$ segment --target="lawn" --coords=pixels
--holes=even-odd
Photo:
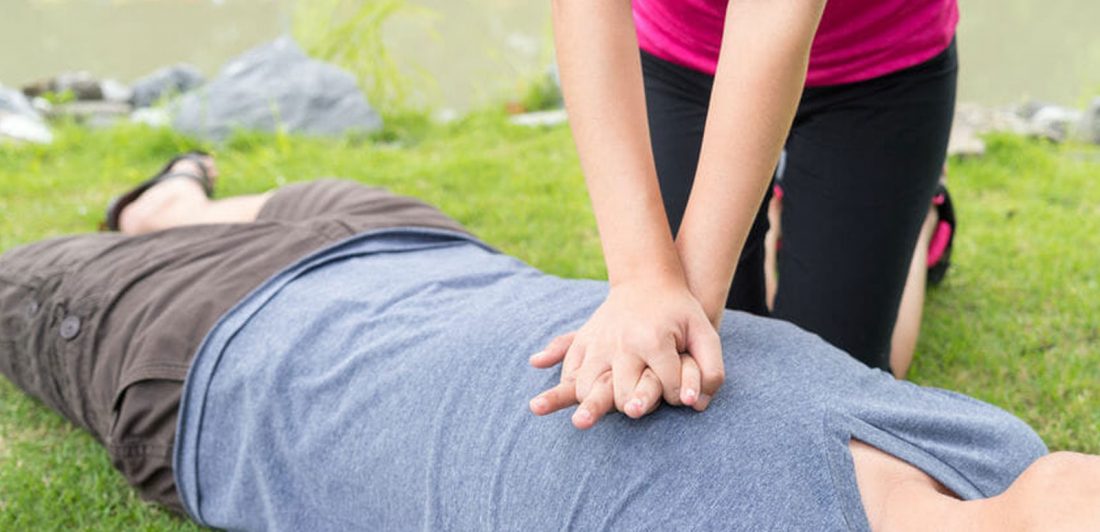
[[[1060,146],[1008,136],[990,138],[986,157],[950,162],[950,182],[961,222],[953,266],[944,284],[930,291],[925,325],[911,377],[919,383],[962,391],[1011,410],[1035,427],[1052,448],[1100,453],[1100,211],[1100,148],[1075,145]],[[503,115],[483,111],[447,125],[433,125],[418,116],[394,117],[384,133],[370,137],[323,141],[276,135],[240,135],[224,146],[212,147],[223,174],[218,188],[223,195],[260,191],[288,182],[335,175],[377,184],[434,202],[497,247],[547,271],[564,276],[597,277],[605,276],[595,227],[567,126],[531,130],[509,125]],[[140,501],[112,469],[106,455],[90,438],[0,378],[0,530],[91,528],[188,529],[191,525]],[[171,154],[200,145],[170,132],[126,125],[94,132],[63,125],[53,146],[0,146],[0,250],[48,237],[95,229],[109,198],[158,168]]]

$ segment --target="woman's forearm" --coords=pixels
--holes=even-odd
[[[824,0],[732,0],[728,8],[721,52],[716,73],[696,177],[676,243],[688,284],[714,323],[719,322],[738,259],[791,125],[804,82],[811,42],[824,6]]]
[[[565,102],[597,222],[611,284],[635,280],[684,282],[682,269],[665,216],[650,145],[638,48],[629,0],[554,0],[553,7],[555,42]]]

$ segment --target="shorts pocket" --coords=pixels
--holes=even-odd
[[[142,498],[162,505],[182,515],[183,509],[175,484],[172,466],[172,458],[182,381],[174,379],[142,379],[123,387],[117,395],[113,421],[107,447],[113,465],[138,492]]]

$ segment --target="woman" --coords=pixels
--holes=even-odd
[[[559,0],[553,4],[556,43],[565,100],[600,231],[612,289],[606,301],[575,335],[566,337],[535,358],[564,359],[563,385],[574,383],[579,402],[605,372],[617,384],[616,406],[630,413],[631,391],[643,379],[659,379],[667,401],[704,404],[725,377],[720,359],[711,353],[706,324],[718,325],[724,306],[766,315],[763,265],[766,193],[781,148],[788,148],[783,219],[784,241],[778,264],[780,281],[773,314],[816,333],[872,367],[889,369],[890,338],[910,259],[942,167],[954,104],[956,64],[953,40],[958,11],[954,0],[834,0],[826,6],[824,0],[641,0],[591,3]],[[699,367],[706,396],[699,401],[682,393],[675,361],[685,351]]]

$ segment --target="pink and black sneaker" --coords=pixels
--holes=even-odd
[[[930,241],[927,256],[927,283],[931,285],[939,285],[943,280],[949,267],[957,223],[951,197],[942,180],[933,198],[938,220]]]

